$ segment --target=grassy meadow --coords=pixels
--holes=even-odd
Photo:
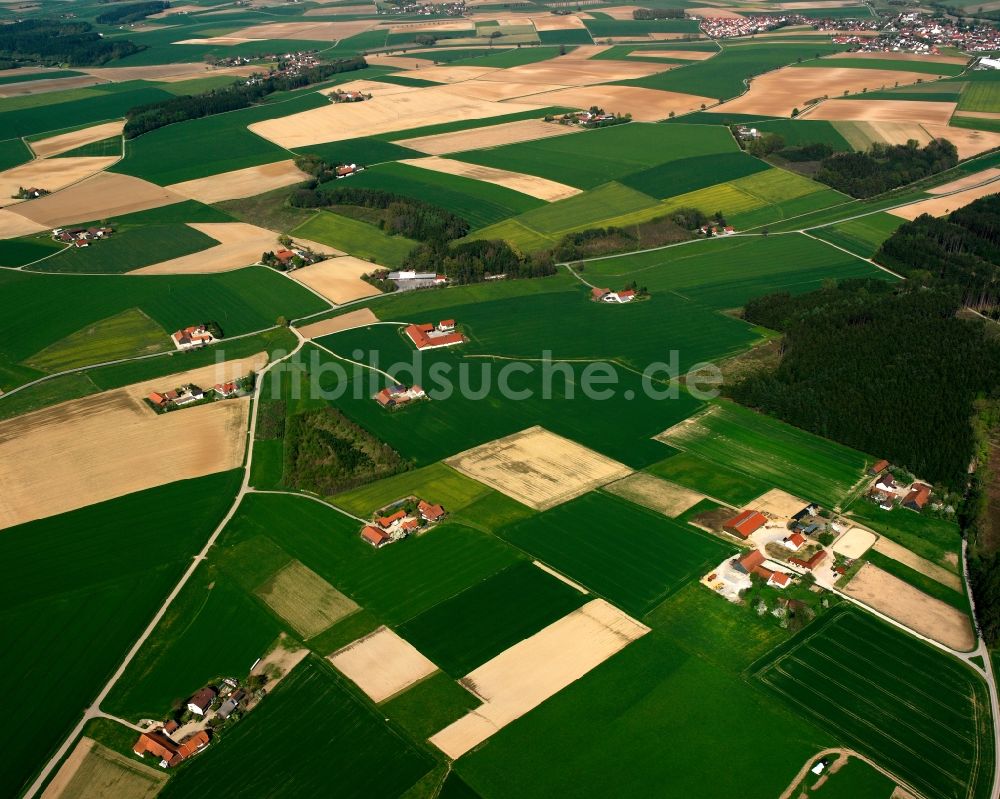
[[[374,225],[329,211],[321,210],[305,222],[292,230],[289,235],[301,237],[324,244],[373,262],[373,270],[378,265],[393,268],[400,266],[406,256],[418,243],[402,236],[389,235]]]

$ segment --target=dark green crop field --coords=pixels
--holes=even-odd
[[[660,199],[674,196],[765,171],[772,168],[766,163],[745,153],[732,152],[675,160],[622,178],[621,182],[630,187]]]
[[[580,606],[587,600],[587,596],[524,560],[485,581],[469,588],[398,627],[397,631],[440,668],[456,678],[460,678],[516,643],[528,637]]]
[[[813,718],[850,746],[890,769],[930,798],[988,797],[992,781],[993,757],[990,713],[985,684],[964,664],[853,608],[832,614],[807,628],[789,643],[758,663],[756,677],[805,717]]]
[[[49,272],[98,273],[123,273],[159,262],[205,250],[218,244],[216,240],[202,232],[183,224],[167,224],[163,225],[147,225],[117,232],[106,241],[99,241],[86,248],[68,248],[62,253],[39,264],[35,270]]]
[[[0,790],[7,795],[17,795],[68,732],[128,651],[230,504],[237,488],[238,474],[231,472],[151,489],[53,517],[6,529],[0,537],[0,629],[2,633],[1,659],[9,690],[19,696],[32,695],[32,710],[0,733],[0,741],[6,754],[0,763]]]
[[[505,539],[634,615],[642,616],[674,592],[732,552],[731,547],[697,531],[610,495],[595,493],[582,496],[500,532]],[[628,546],[627,540],[641,530],[642,546]]]
[[[127,84],[111,84],[118,89],[114,91],[97,88],[82,90],[88,93],[84,98],[10,110],[2,110],[11,106],[7,103],[0,104],[0,129],[9,135],[21,137],[65,128],[68,122],[75,125],[90,124],[122,117],[127,110],[133,107],[170,98],[170,93],[136,81],[137,88],[122,90]],[[44,99],[48,95],[38,95]]]

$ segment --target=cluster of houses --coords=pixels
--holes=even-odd
[[[390,271],[384,274],[377,272],[372,276],[376,279],[392,281],[400,291],[443,286],[449,282],[446,275],[429,272],[418,272],[414,270],[403,270],[401,271]]]
[[[155,729],[143,732],[132,748],[134,753],[142,759],[148,754],[159,760],[159,766],[164,769],[174,767],[207,747],[212,739],[206,727],[210,724],[217,725],[224,722],[246,706],[248,695],[235,680],[226,677],[218,691],[210,686],[205,686],[188,699],[185,708],[185,714],[194,717],[194,721],[183,724],[172,718]]]
[[[876,476],[869,489],[868,496],[881,509],[889,511],[898,505],[903,508],[919,512],[924,510],[930,499],[933,487],[925,483],[916,481],[907,486],[898,483],[890,470],[890,463],[884,459],[873,464],[869,471]]]
[[[244,396],[252,389],[253,377],[249,376],[238,381],[232,381],[215,384],[209,393],[194,384],[190,384],[165,392],[153,392],[146,396],[147,401],[156,410],[160,412],[177,409],[212,398],[221,400]]]
[[[306,248],[298,246],[291,246],[263,253],[261,263],[278,269],[282,271],[290,271],[325,260],[326,256],[322,254],[317,254]]]
[[[740,18],[728,18],[706,17],[700,20],[699,28],[710,38],[716,39],[748,36],[773,30],[793,24],[801,24],[812,21],[798,15],[791,14],[779,16],[762,15]],[[694,20],[699,18],[695,15],[690,15]]]
[[[621,304],[632,302],[637,296],[637,291],[634,289],[628,289],[616,292],[606,288],[602,288],[594,287],[591,292],[591,299],[596,302],[616,303]]]
[[[52,238],[57,241],[80,248],[89,246],[91,242],[108,238],[112,235],[113,229],[109,227],[92,227],[88,228],[57,228],[52,230]]]
[[[743,125],[737,125],[734,129],[738,138],[745,141],[750,141],[760,138],[760,131],[756,128],[750,127]]]
[[[734,227],[730,225],[725,225],[721,226],[717,225],[703,225],[698,230],[699,234],[709,237],[716,236],[723,236],[734,235],[736,232]]]
[[[362,102],[371,99],[373,95],[358,91],[335,90],[328,95],[330,101],[337,104],[342,103],[347,103]]]
[[[428,398],[425,392],[419,384],[408,387],[401,384],[397,384],[380,390],[372,398],[382,407],[390,410],[405,406],[415,401]]]
[[[447,515],[441,504],[431,504],[419,498],[413,506],[412,501],[417,498],[411,497],[396,503],[390,507],[404,506],[385,516],[376,514],[371,524],[364,525],[360,534],[362,539],[377,549],[404,538],[412,533],[442,520]]]
[[[441,320],[435,325],[431,323],[417,324],[411,324],[405,328],[405,333],[411,340],[418,350],[427,350],[451,346],[464,343],[466,339],[464,335],[456,329],[456,320]]]
[[[194,349],[212,344],[216,340],[216,336],[212,333],[204,323],[179,330],[172,334],[171,338],[174,345],[178,350],[187,350]]]

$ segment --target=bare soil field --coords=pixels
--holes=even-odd
[[[213,37],[187,39],[174,42],[171,44],[180,45],[208,45],[231,46],[264,40],[253,38],[248,38],[233,36],[215,36]]]
[[[478,100],[493,101],[501,101],[517,99],[522,99],[530,100],[531,96],[564,88],[563,86],[552,84],[510,82],[501,82],[482,79],[475,79],[469,81],[448,85],[447,91],[457,96]]]
[[[887,212],[900,218],[912,221],[922,214],[929,214],[933,216],[943,216],[957,209],[965,206],[977,199],[1000,192],[1000,185],[991,183],[949,195],[925,200],[908,205],[893,209],[887,209]]]
[[[122,134],[125,122],[121,120],[99,124],[79,130],[53,136],[28,143],[37,157],[43,158],[69,151],[87,144]]]
[[[634,11],[643,7],[641,6],[627,5],[602,8],[598,12],[609,15],[614,19],[621,20],[632,20]]]
[[[899,70],[888,70],[845,68],[809,68],[787,67],[752,79],[748,92],[711,110],[720,113],[738,113],[788,117],[796,106],[802,111],[809,100],[826,96],[836,97],[847,91],[854,93],[864,88],[877,89],[883,86],[893,87],[897,81],[903,86],[928,77],[924,74]],[[913,101],[877,101],[829,100],[812,109],[807,118],[814,119],[882,119],[895,121],[908,120],[907,116],[864,116],[864,107],[870,104],[872,108],[907,104],[925,106],[936,104]],[[859,104],[852,112],[845,108],[841,113],[849,116],[816,115],[828,106],[838,107]],[[897,113],[905,113],[902,106]],[[933,113],[934,109],[928,108],[927,113]]]
[[[255,591],[275,613],[284,619],[305,639],[311,638],[359,609],[357,604],[337,590],[321,577],[296,559]]]
[[[247,223],[187,223],[193,228],[215,239],[219,244],[202,251],[175,258],[135,270],[126,274],[134,275],[167,274],[203,274],[232,271],[258,262],[264,252],[278,248],[276,233]]]
[[[47,229],[47,226],[35,222],[19,214],[7,209],[0,209],[0,239],[13,238],[31,234]]]
[[[609,45],[579,45],[573,50],[569,52],[564,56],[558,56],[561,63],[577,61],[586,61],[592,59],[598,54],[610,49]],[[602,10],[607,12],[607,9]]]
[[[138,211],[169,205],[185,199],[164,188],[135,177],[116,173],[104,172],[55,194],[25,203],[17,207],[16,212],[33,221],[48,227],[69,223],[108,218]],[[84,159],[62,158],[43,162],[54,163]],[[91,160],[116,160],[112,159],[86,159]]]
[[[198,12],[204,11],[206,7],[197,5],[185,4],[173,6],[163,11],[153,14],[148,15],[145,19],[162,19],[179,13]]]
[[[874,550],[915,570],[937,581],[958,591],[963,591],[962,581],[959,575],[915,554],[910,550],[882,536],[874,545]]]
[[[843,534],[832,546],[834,552],[848,558],[855,559],[860,557],[880,539],[873,532],[856,527],[852,527]]]
[[[208,204],[254,196],[265,192],[299,183],[310,178],[296,167],[292,159],[259,166],[252,167],[169,185],[167,189],[183,196]]]
[[[835,59],[841,58],[882,60],[927,62],[965,65],[970,59],[965,57],[927,54],[883,52],[854,52],[846,51],[829,55],[824,58]],[[802,4],[802,8],[816,8],[816,3]],[[851,0],[844,0],[843,5],[848,6],[856,4]],[[831,4],[824,2],[823,7]],[[782,6],[787,7],[788,3]]]
[[[390,56],[380,53],[370,55],[366,56],[366,61],[373,66],[379,66],[396,67],[401,69],[410,70],[433,66],[432,60],[425,58],[418,58],[403,56]]]
[[[151,799],[158,794],[168,779],[168,775],[160,770],[135,762],[87,737],[82,737],[41,795],[43,799]]]
[[[574,87],[531,96],[531,101],[548,105],[559,105],[584,109],[596,104],[612,113],[630,113],[636,121],[650,122],[663,120],[669,117],[670,112],[677,114],[698,110],[701,106],[716,103],[715,99],[701,96],[630,86],[609,86]]]
[[[484,77],[493,74],[507,72],[505,70],[494,67],[466,66],[435,66],[431,65],[420,70],[420,79],[446,84],[458,83]]]
[[[574,15],[547,15],[543,16],[532,16],[531,21],[538,32],[583,29],[586,27],[581,19]]]
[[[697,61],[706,60],[717,55],[717,52],[659,49],[656,50],[648,49],[634,51],[628,54],[629,57],[657,57]]]
[[[107,82],[103,79],[88,74],[68,77],[18,82],[0,85],[0,99],[88,87]]]
[[[596,599],[513,646],[467,675],[461,683],[483,700],[483,704],[428,739],[451,758],[456,759],[590,671],[631,643],[649,632],[649,628],[628,616],[602,599]]]
[[[327,657],[330,662],[357,685],[374,703],[382,702],[437,671],[437,667],[414,647],[387,627],[383,627]]]
[[[231,381],[248,374],[252,370],[259,373],[269,360],[266,352],[260,352],[248,357],[228,360],[223,362],[137,383],[124,387],[124,391],[135,400],[143,400],[150,392],[163,390],[165,384],[168,390],[177,386],[192,383],[204,388]]]
[[[803,117],[812,120],[852,120],[872,122],[910,122],[920,124],[936,124],[947,126],[957,104],[950,102],[896,100],[859,100],[831,99],[816,105]],[[878,70],[857,70],[861,72],[881,72]],[[826,71],[809,69],[800,71]]]
[[[373,99],[362,103],[332,105],[277,119],[264,121],[248,126],[251,131],[283,147],[290,148],[373,135],[429,125],[468,119],[479,119],[541,108],[535,100],[530,103],[498,103],[462,98],[446,91],[447,87],[430,87],[386,96],[376,95]]]
[[[362,275],[376,269],[379,265],[351,256],[341,256],[289,272],[289,276],[321,295],[332,303],[341,304],[354,300],[379,294],[379,289],[360,279]]]
[[[130,386],[63,403],[0,423],[0,529],[50,516],[159,485],[236,468],[243,462],[249,399],[228,400],[158,415],[139,398]],[[155,382],[161,391],[174,388],[184,382],[169,375]],[[38,453],[58,453],[60,457],[38,458]]]
[[[522,83],[538,83],[567,86],[582,86],[640,78],[668,70],[673,65],[614,60],[567,60],[560,58],[495,71],[482,77],[486,80],[503,81]]]
[[[502,186],[545,201],[552,202],[580,194],[582,190],[561,183],[532,175],[476,165],[436,156],[413,159],[403,159],[399,162],[416,167],[477,180]]]
[[[578,132],[581,128],[550,123],[539,119],[511,122],[488,127],[401,140],[395,143],[431,155],[441,155],[508,144],[530,141]]]
[[[961,117],[985,119],[1000,119],[1000,113],[994,112],[984,112],[964,111],[956,108],[955,116]]]
[[[487,443],[449,458],[445,462],[457,470],[537,510],[544,510],[565,502],[600,486],[631,474],[630,468],[540,427],[536,426],[510,436]]]
[[[469,20],[441,19],[426,21],[396,23],[388,25],[390,33],[409,33],[443,31],[465,31],[473,27]]]
[[[969,158],[984,152],[1000,146],[1000,134],[991,132],[953,127],[943,124],[924,123],[922,127],[932,136],[936,138],[946,138],[956,146],[960,159]]]
[[[965,614],[953,607],[920,591],[907,583],[867,562],[844,589],[844,593],[859,600],[910,628],[918,633],[959,651],[968,651],[973,647],[975,641],[969,620]]]
[[[292,643],[286,633],[282,632],[271,649],[251,670],[250,675],[266,675],[268,679],[268,691],[273,691],[277,684],[295,668],[311,651],[307,648],[287,648]]]
[[[305,40],[310,41],[335,41],[352,36],[375,27],[374,20],[353,20],[340,22],[279,22],[256,25],[233,32],[231,36],[253,38]]]
[[[0,172],[0,207],[25,202],[11,197],[22,187],[37,187],[54,192],[79,182],[105,169],[118,161],[117,157],[73,157],[69,158],[36,160]],[[27,202],[40,203],[49,198],[41,198]]]
[[[380,321],[368,307],[328,319],[295,328],[306,338],[316,338],[345,330],[376,323]]]
[[[933,188],[926,190],[932,195],[942,194],[974,187],[1000,178],[1000,168],[989,168]],[[997,189],[1000,190],[1000,184]]]
[[[652,475],[640,472],[604,486],[604,490],[673,518],[692,507],[706,497],[704,495]]]
[[[809,503],[804,500],[779,489],[772,489],[746,505],[744,509],[753,509],[776,518],[787,518],[806,507]]]
[[[922,146],[926,145],[932,138],[921,125],[911,122],[873,122],[851,121],[834,121],[832,124],[851,145],[855,150],[867,150],[874,142],[882,142],[890,144],[904,144],[911,139],[916,140]]]
[[[188,63],[126,67],[101,67],[95,68],[81,67],[80,71],[115,82],[134,80],[143,80],[177,82],[197,77],[225,75],[247,75],[261,68],[257,65],[246,65],[234,67],[217,68],[201,63]],[[202,42],[207,40],[196,40]]]
[[[420,87],[398,85],[368,80],[360,79],[338,85],[322,92],[328,97],[336,91],[358,91],[381,98],[390,95],[411,93],[420,91]]]

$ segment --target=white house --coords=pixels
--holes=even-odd
[[[801,533],[796,532],[783,539],[782,544],[788,549],[792,551],[798,551],[803,546],[806,541],[805,537]]]

